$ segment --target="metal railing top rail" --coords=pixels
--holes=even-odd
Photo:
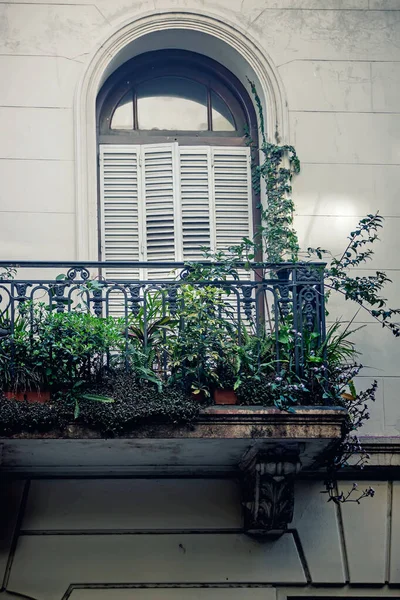
[[[26,260],[14,261],[0,261],[0,282],[4,283],[12,280],[16,283],[27,281],[26,277],[18,279],[18,269],[65,269],[68,273],[60,273],[56,275],[66,275],[66,280],[73,281],[77,279],[81,281],[96,279],[111,283],[145,283],[150,282],[161,283],[174,281],[174,277],[161,276],[160,271],[166,273],[176,271],[175,281],[184,280],[193,267],[200,267],[216,269],[226,267],[232,270],[221,271],[221,275],[231,275],[236,271],[236,277],[231,277],[228,281],[236,280],[237,283],[271,282],[282,281],[286,274],[287,280],[292,273],[291,282],[296,283],[306,282],[323,283],[325,263],[313,261],[283,262],[279,263],[234,261],[227,263],[216,261],[159,262],[151,261],[30,261]],[[39,280],[30,279],[30,283],[57,281],[57,276],[47,280],[41,275]],[[134,277],[127,272],[125,277],[121,276],[125,268],[131,271],[135,270],[143,277]],[[122,270],[121,275],[117,277],[111,274],[103,275],[105,270]],[[218,278],[218,273],[210,279],[198,279],[197,283],[215,282]],[[151,277],[143,276],[147,272],[151,272]],[[13,270],[13,274],[7,273],[7,269]],[[1,269],[6,269],[2,274]]]
[[[99,267],[103,268],[130,267],[148,268],[169,267],[185,267],[189,265],[218,266],[222,266],[227,263],[220,261],[168,261],[166,262],[160,261],[74,261],[62,260],[64,261],[49,261],[13,260],[0,260],[0,267],[13,267],[17,268],[34,267],[41,267],[45,268],[58,267]],[[261,262],[231,261],[238,268],[242,268],[246,266],[252,269],[257,269],[261,268],[270,269],[283,268],[290,269],[300,267],[322,267],[327,264],[322,261],[313,261],[283,262],[272,263],[260,261]]]

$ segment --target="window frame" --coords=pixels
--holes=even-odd
[[[248,137],[256,142],[258,137],[256,114],[247,91],[237,78],[224,67],[215,61],[197,53],[179,50],[159,50],[146,53],[127,62],[108,78],[98,95],[97,106],[97,128],[98,144],[116,143],[121,144],[150,144],[176,141],[181,145],[248,145]],[[209,122],[211,122],[211,90],[218,94],[226,104],[231,112],[236,125],[236,131],[213,131],[209,129],[204,131],[174,130],[137,130],[136,113],[134,109],[134,130],[112,130],[110,127],[113,114],[120,101],[133,87],[132,80],[138,85],[144,82],[164,76],[185,77],[206,86],[208,99],[207,108]],[[133,99],[135,103],[135,93]]]
[[[106,144],[131,145],[172,143],[176,142],[180,145],[197,146],[229,146],[233,147],[248,146],[250,140],[254,148],[258,148],[258,123],[255,109],[247,90],[235,75],[218,62],[201,54],[185,50],[165,49],[145,53],[129,60],[116,70],[105,82],[98,93],[96,103],[97,163],[97,189],[98,259],[101,260],[102,252],[101,198],[100,189],[100,146]],[[110,126],[113,113],[119,102],[132,87],[132,80],[139,76],[139,82],[153,78],[155,72],[161,75],[174,75],[179,72],[190,72],[192,79],[206,85],[220,95],[231,111],[238,129],[233,132],[209,131],[173,131],[111,130]],[[251,194],[251,207],[253,236],[257,234],[261,226],[260,193],[252,187]],[[251,157],[253,168],[259,164],[259,151],[251,151]],[[262,261],[262,252],[260,249],[254,258],[258,261]],[[156,64],[158,69],[152,71],[152,77],[146,76]]]

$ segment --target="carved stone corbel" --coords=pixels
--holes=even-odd
[[[293,517],[294,505],[294,483],[295,477],[302,467],[298,457],[298,453],[289,453],[284,449],[277,448],[272,451],[259,451],[255,454],[250,452],[242,461],[240,467],[243,473],[243,493],[244,527],[246,533],[253,536],[259,536],[278,537],[286,531]]]

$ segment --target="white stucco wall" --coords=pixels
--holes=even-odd
[[[269,59],[287,100],[286,114],[289,128],[280,132],[285,141],[296,145],[303,169],[293,184],[297,208],[296,223],[303,246],[323,246],[339,253],[358,218],[377,210],[387,219],[374,259],[362,274],[385,268],[394,284],[386,291],[392,305],[400,305],[399,238],[397,228],[400,212],[397,200],[400,160],[400,0],[114,0],[46,1],[0,2],[0,121],[0,259],[72,260],[77,258],[82,195],[78,187],[78,168],[82,168],[77,93],[94,57],[118,28],[156,12],[180,11],[214,18],[215,23],[229,24]],[[320,482],[299,481],[296,493],[295,515],[291,531],[277,541],[261,544],[241,534],[240,490],[234,481],[213,479],[177,480],[66,480],[0,481],[0,580],[10,593],[0,589],[0,598],[14,598],[13,592],[37,599],[54,600],[69,597],[73,600],[285,600],[292,597],[398,597],[400,581],[400,487],[398,482],[371,482],[377,495],[360,506],[327,504]],[[378,398],[363,434],[400,436],[399,379],[399,343],[375,323],[358,332],[366,370],[361,385],[366,385],[375,377],[379,382]],[[240,76],[254,74],[244,57],[240,59],[219,41],[210,38],[204,52],[220,60]],[[182,31],[181,35],[164,33],[163,44],[200,51],[205,34]],[[355,309],[333,298],[330,319],[339,314],[351,319]],[[124,56],[132,56],[132,46],[108,67],[111,71]],[[369,322],[360,311],[355,322]],[[152,41],[141,39],[142,48]]]
[[[400,87],[400,2],[373,0],[158,0],[135,2],[126,0],[36,1],[0,3],[0,118],[3,125],[0,141],[0,259],[76,259],[81,196],[77,195],[77,162],[81,150],[77,129],[76,91],[97,51],[118,28],[155,12],[180,11],[213,17],[215,21],[235,27],[270,58],[270,66],[280,79],[287,98],[288,129],[284,139],[295,145],[302,162],[302,171],[293,184],[297,207],[296,222],[302,246],[322,246],[338,252],[343,248],[347,234],[362,215],[379,210],[386,220],[375,257],[363,274],[373,273],[373,269],[386,269],[394,282],[387,293],[393,305],[399,304],[400,281],[397,226],[400,214],[397,199],[397,185],[400,161],[400,118],[398,102]],[[365,363],[364,386],[374,377],[379,381],[379,400],[372,409],[372,418],[364,432],[376,435],[400,435],[400,415],[397,406],[400,379],[398,371],[399,355],[398,342],[376,324],[370,324],[358,333]],[[350,319],[356,310],[334,300],[330,316],[343,315]],[[167,41],[169,45],[188,48],[192,36],[184,32]],[[244,73],[246,61],[241,65],[221,50],[219,60]],[[192,33],[196,51],[201,48],[201,35]],[[369,321],[361,311],[356,318],[357,322]]]
[[[377,495],[359,505],[348,504],[337,507],[321,494],[322,482],[297,482],[295,512],[290,530],[277,540],[257,541],[241,533],[240,492],[236,482],[216,479],[130,479],[40,480],[21,481],[3,484],[0,495],[4,509],[0,516],[1,531],[0,578],[8,592],[39,600],[57,600],[71,596],[75,600],[182,600],[219,600],[247,598],[254,600],[275,600],[301,596],[397,597],[400,578],[398,555],[400,548],[400,487],[398,483],[372,481]]]

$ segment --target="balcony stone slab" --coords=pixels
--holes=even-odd
[[[204,409],[193,425],[177,425],[155,424],[140,426],[124,437],[106,439],[94,431],[71,425],[63,432],[55,431],[44,434],[25,433],[1,439],[1,471],[9,473],[48,475],[59,474],[65,475],[94,474],[108,475],[124,473],[131,476],[148,474],[159,476],[206,474],[224,474],[231,475],[239,472],[239,465],[248,453],[266,452],[272,456],[277,448],[279,453],[297,457],[304,470],[314,468],[322,454],[333,444],[340,439],[342,425],[346,414],[343,408],[307,407],[295,408],[292,413],[272,408],[244,406],[213,406]]]

